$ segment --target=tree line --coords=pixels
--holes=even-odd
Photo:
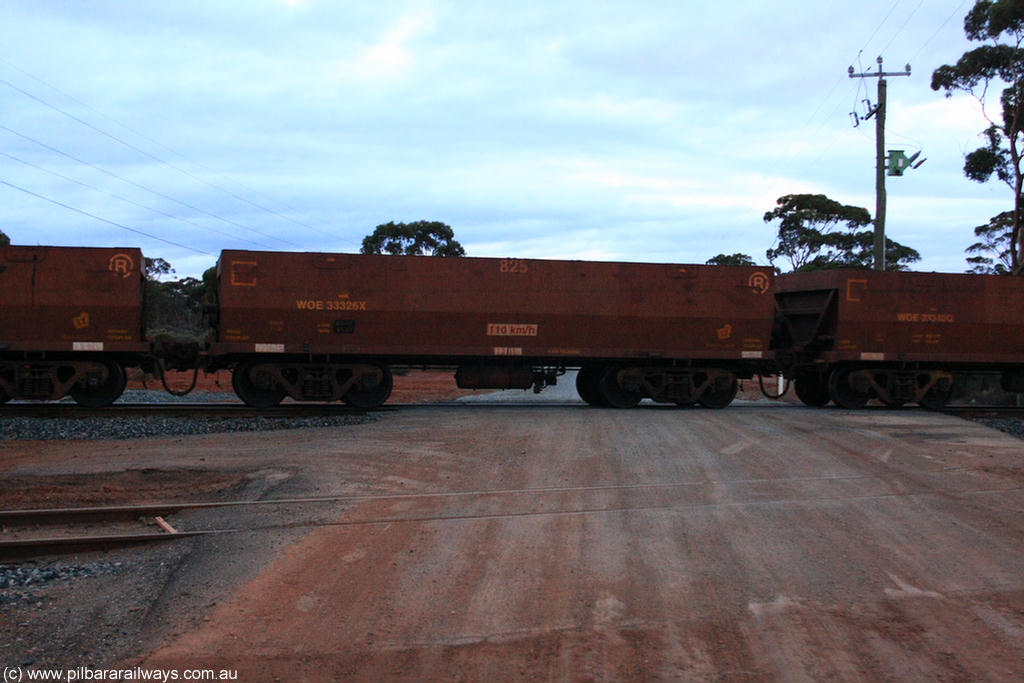
[[[834,268],[871,268],[873,263],[873,236],[872,219],[867,209],[850,205],[844,205],[821,194],[795,194],[779,197],[774,209],[764,214],[763,220],[767,223],[779,221],[776,241],[766,252],[767,261],[780,272],[784,269],[775,262],[781,262],[794,272],[801,272]],[[914,249],[886,238],[886,270],[908,270],[910,264],[920,260],[920,254]],[[706,261],[711,265],[755,265],[754,259],[744,253],[720,254]]]
[[[955,93],[966,93],[977,99],[989,127],[982,131],[983,146],[965,155],[963,173],[968,179],[981,183],[998,180],[1012,192],[1013,208],[993,216],[988,223],[974,228],[975,242],[966,249],[969,272],[984,274],[1024,275],[1024,99],[1024,3],[1020,0],[977,0],[964,18],[964,32],[968,40],[982,45],[964,53],[955,64],[939,66],[932,74],[931,88],[950,97]],[[765,252],[771,265],[782,258],[794,272],[839,267],[870,267],[872,231],[863,229],[872,221],[866,209],[841,204],[823,195],[795,194],[778,198],[776,208],[764,215],[765,222],[780,221],[776,243]],[[886,239],[887,269],[903,270],[921,258],[916,250]],[[720,254],[707,262],[717,264],[754,264],[747,254]],[[998,92],[998,104],[990,102]]]

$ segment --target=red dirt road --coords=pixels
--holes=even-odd
[[[958,419],[916,411],[859,412],[747,405],[721,411],[642,409],[624,412],[564,407],[410,407],[371,425],[291,434],[231,435],[229,444],[202,438],[173,445],[183,467],[201,458],[205,468],[245,459],[252,467],[291,469],[290,488],[272,494],[361,496],[308,511],[288,510],[286,532],[309,531],[264,560],[265,568],[213,600],[192,628],[168,637],[131,664],[155,668],[233,668],[243,681],[932,681],[1024,681],[1024,442]],[[184,585],[195,586],[240,561],[248,544],[199,543],[188,566],[160,599],[169,612]],[[271,536],[283,520],[247,519],[240,513],[234,525],[267,524]]]

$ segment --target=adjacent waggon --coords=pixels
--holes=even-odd
[[[142,254],[137,248],[0,247],[0,404],[13,399],[52,400],[68,395],[85,406],[105,406],[121,395],[129,367],[161,376],[166,367],[232,371],[235,393],[248,405],[267,408],[288,397],[301,401],[342,401],[364,409],[381,405],[390,397],[393,367],[451,368],[460,387],[542,389],[573,368],[580,397],[592,405],[628,408],[646,398],[663,403],[721,408],[733,401],[739,379],[781,371],[794,380],[797,395],[805,404],[858,408],[874,398],[893,408],[910,402],[937,409],[948,402],[959,373],[1000,373],[1005,390],[1024,393],[1024,280],[1013,277],[839,270],[775,276],[769,268],[519,259],[406,257],[226,250],[220,255],[216,293],[208,308],[211,336],[206,344],[146,337]]]
[[[126,385],[125,368],[147,365],[152,350],[143,332],[143,256],[138,248],[79,248],[32,246],[8,246],[0,248],[0,404],[12,399],[51,400],[70,394],[78,403],[88,406],[104,406],[116,400]]]
[[[776,296],[779,322],[774,341],[777,362],[794,380],[796,393],[805,404],[819,406],[831,401],[844,408],[862,408],[872,397],[893,408],[911,402],[936,410],[947,404],[953,391],[954,373],[989,372],[1000,373],[1004,390],[1024,392],[1024,280],[1016,277],[934,273],[828,270],[784,275],[776,278]]]

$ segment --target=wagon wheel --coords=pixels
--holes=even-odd
[[[905,399],[885,399],[880,397],[881,402],[887,407],[895,409],[903,407],[907,402]]]
[[[238,363],[232,373],[232,385],[236,394],[246,405],[256,408],[268,408],[276,406],[282,401],[286,394],[285,390],[276,382],[271,374],[264,368],[257,364],[249,362]]]
[[[920,406],[928,410],[937,411],[945,408],[952,396],[952,387],[944,391],[936,386],[934,386],[923,395],[918,402]]]
[[[797,375],[794,380],[794,390],[799,400],[808,406],[815,407],[821,407],[826,405],[830,400],[827,382],[825,381],[824,377],[816,373],[803,373]]]
[[[875,389],[875,393],[880,402],[884,405],[889,408],[897,409],[903,407],[907,402],[907,398],[898,396],[893,397],[894,390],[898,389],[894,378],[891,374],[879,373],[874,376]]]
[[[851,384],[851,376],[853,372],[850,368],[838,368],[831,374],[828,385],[829,396],[836,405],[848,409],[858,409],[864,407],[870,398],[870,394],[866,391],[859,390]]]
[[[623,368],[613,366],[604,371],[598,384],[599,392],[605,405],[615,408],[632,408],[639,404],[642,398],[642,393],[638,390],[625,388],[620,384],[619,373]]]
[[[126,385],[126,375],[120,364],[116,362],[99,362],[106,369],[106,379],[98,379],[94,373],[87,373],[87,378],[73,386],[69,392],[76,403],[85,407],[94,408],[109,406],[123,393]]]
[[[371,372],[363,374],[359,381],[352,385],[342,398],[343,402],[351,406],[364,409],[370,409],[379,407],[390,397],[393,387],[393,376],[388,366],[377,366],[381,374]]]
[[[698,403],[703,407],[711,409],[721,409],[727,407],[733,400],[737,394],[738,390],[738,382],[731,374],[720,376],[713,380],[698,399]]]
[[[576,389],[581,399],[591,406],[602,407],[606,405],[603,400],[600,390],[601,372],[600,366],[588,365],[580,368],[576,378]]]

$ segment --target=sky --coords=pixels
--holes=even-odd
[[[435,220],[449,224],[470,256],[702,263],[719,253],[747,253],[761,264],[778,231],[762,217],[785,194],[816,193],[875,212],[875,124],[852,117],[877,101],[877,78],[850,78],[848,72],[877,72],[880,54],[887,72],[912,72],[888,78],[887,148],[922,152],[923,166],[887,180],[887,236],[923,254],[915,269],[962,273],[974,228],[1012,206],[1012,191],[995,181],[981,185],[963,177],[963,155],[979,146],[986,121],[977,99],[931,91],[931,71],[972,49],[961,24],[973,0],[671,2],[667,0],[506,2],[286,0],[106,1],[2,0],[0,17],[0,227],[15,244],[140,247],[147,256],[164,258],[183,276],[199,276],[223,249],[354,252],[379,223]]]

